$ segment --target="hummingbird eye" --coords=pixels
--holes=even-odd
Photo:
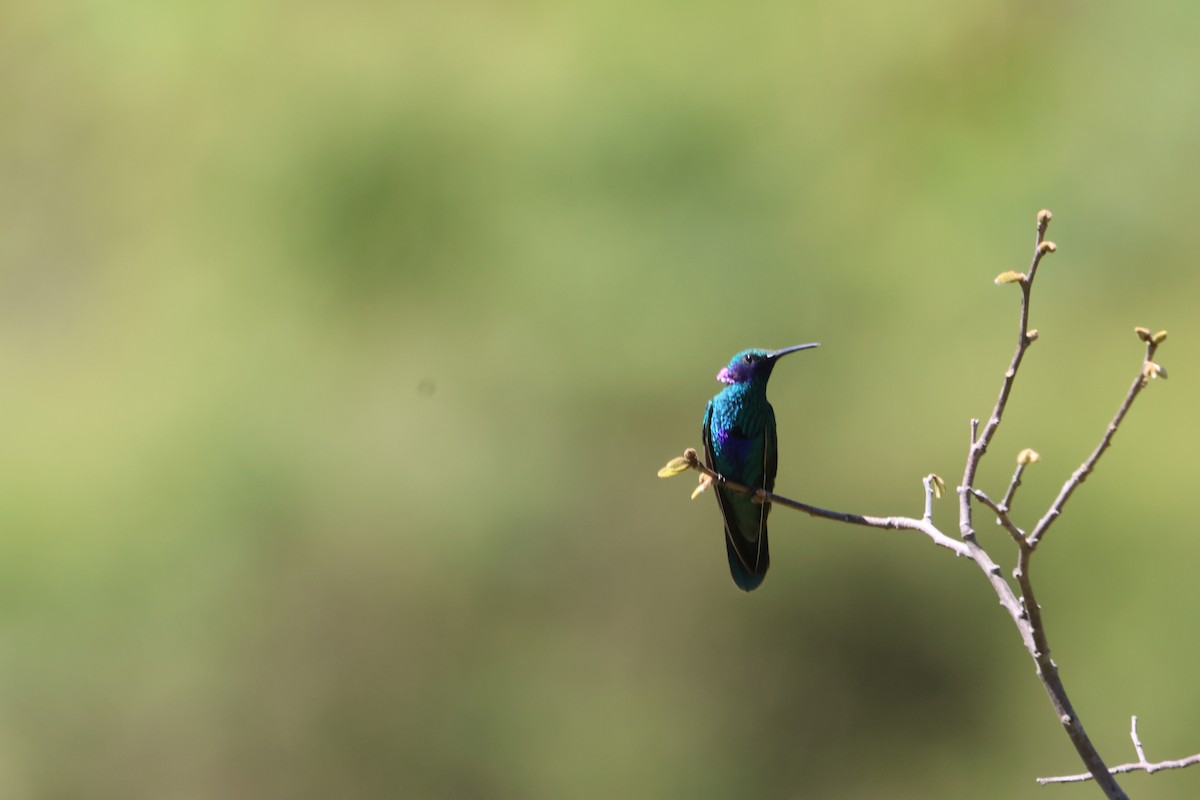
[[[744,361],[748,364],[753,363],[755,359],[753,354],[746,354],[744,357]]]

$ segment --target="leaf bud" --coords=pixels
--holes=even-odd
[[[663,478],[667,478],[675,476],[684,472],[691,468],[686,457],[675,457],[657,472],[658,477]]]
[[[1153,361],[1147,361],[1143,367],[1142,374],[1144,379],[1153,380],[1162,377],[1164,380],[1168,378],[1165,368]]]

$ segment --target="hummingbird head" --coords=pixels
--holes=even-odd
[[[772,351],[761,349],[746,349],[734,356],[727,366],[720,370],[716,377],[718,381],[728,384],[759,382],[765,384],[779,358],[789,353],[817,347],[820,343],[810,343]]]

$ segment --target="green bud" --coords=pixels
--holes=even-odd
[[[673,477],[690,469],[688,459],[684,457],[675,457],[657,472],[658,477],[663,478]]]

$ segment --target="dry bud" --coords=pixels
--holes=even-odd
[[[1036,451],[1030,448],[1025,448],[1018,453],[1017,458],[1017,463],[1022,466],[1038,462],[1040,459],[1040,454]]]
[[[1056,252],[1057,247],[1055,243],[1051,241],[1044,241],[1038,245],[1038,252],[1042,255],[1048,254]]]
[[[1045,226],[1053,217],[1052,212],[1046,209],[1043,209],[1037,213],[1037,221],[1040,226]]]
[[[945,482],[941,477],[936,474],[930,474],[929,476],[935,498],[940,499],[944,493],[945,487]]]
[[[691,493],[691,499],[694,499],[710,487],[712,483],[712,478],[707,474],[701,474],[697,488]]]
[[[1030,342],[1038,340],[1039,335],[1038,329],[1030,329],[1027,333],[1027,338]]]
[[[1161,343],[1166,340],[1167,336],[1167,330],[1162,330],[1152,335],[1150,340],[1153,344],[1157,345]]]
[[[995,284],[1000,285],[1014,283],[1023,283],[1026,279],[1025,273],[1020,273],[1013,271],[1007,271],[997,276],[994,280]]]
[[[1144,342],[1150,342],[1152,337],[1149,329],[1144,327],[1135,327],[1135,333],[1138,337],[1138,338]]]

